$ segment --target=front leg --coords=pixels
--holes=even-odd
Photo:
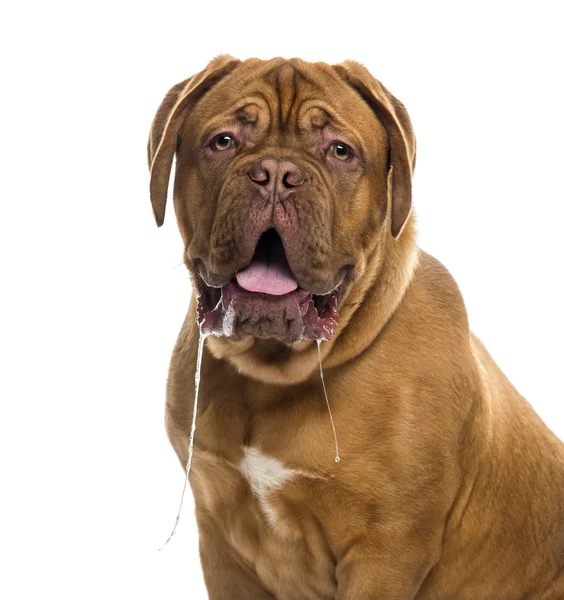
[[[413,539],[413,536],[402,536],[394,533],[397,537],[392,540],[384,533],[376,539],[363,540],[351,546],[337,565],[337,578],[338,588],[336,600],[414,600],[421,585],[437,558],[429,546]]]
[[[214,527],[211,523],[203,523],[204,519],[199,519],[199,542],[200,557],[209,600],[276,600],[275,596],[269,593],[261,584],[253,569],[244,563],[242,559],[238,557],[221,534]]]

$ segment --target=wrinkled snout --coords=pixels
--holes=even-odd
[[[289,196],[292,191],[303,186],[307,183],[307,177],[303,169],[290,159],[283,157],[278,157],[268,156],[256,161],[248,173],[249,177],[259,190],[261,195],[265,199],[270,198],[283,201]]]

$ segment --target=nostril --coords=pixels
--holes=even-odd
[[[260,185],[265,186],[269,183],[270,179],[269,171],[264,168],[259,164],[255,164],[249,173],[249,176],[252,181]]]
[[[300,172],[293,171],[289,171],[284,174],[282,181],[285,188],[294,188],[302,186],[306,181],[306,177]]]

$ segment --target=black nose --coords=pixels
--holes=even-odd
[[[306,175],[300,167],[292,161],[286,158],[265,157],[255,163],[249,172],[249,176],[252,181],[261,187],[268,196],[277,198],[283,200],[288,196],[291,190],[301,187],[306,183],[307,179]]]

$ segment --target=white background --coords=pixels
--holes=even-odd
[[[149,203],[145,145],[152,116],[168,87],[203,68],[214,55],[226,52],[241,58],[283,56],[337,62],[351,57],[364,63],[408,107],[419,142],[414,194],[421,244],[452,271],[464,294],[472,326],[508,376],[554,431],[564,438],[562,257],[564,100],[562,81],[563,36],[556,2],[418,3],[392,2],[232,2],[20,2],[0,14],[2,70],[1,119],[1,358],[1,563],[0,595],[4,598],[204,598],[191,499],[186,504],[178,534],[163,552],[156,552],[172,528],[183,480],[182,470],[166,438],[163,421],[168,360],[189,301],[189,281],[183,266],[180,238],[171,211],[160,231],[154,224]]]

